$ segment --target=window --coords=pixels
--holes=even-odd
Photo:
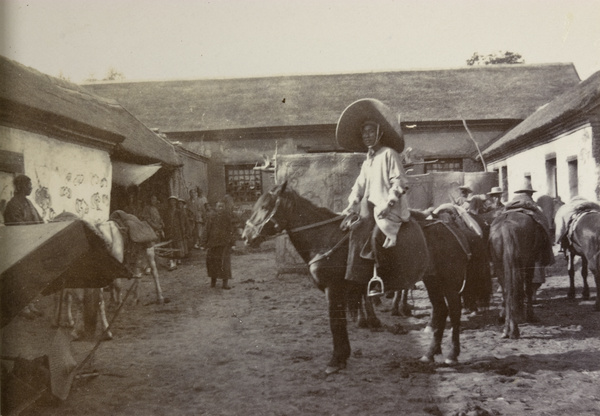
[[[553,197],[557,197],[557,177],[556,173],[557,165],[556,157],[551,157],[546,160],[546,172],[548,195]]]
[[[578,164],[577,157],[573,159],[568,161],[568,168],[569,190],[570,196],[571,198],[579,194],[578,189]]]
[[[253,202],[257,200],[262,193],[262,188],[261,171],[253,169],[254,165],[251,164],[247,165],[235,165],[225,166],[226,186],[226,192],[233,197],[236,202]]]
[[[462,163],[462,159],[425,159],[425,173],[433,172],[462,171],[463,169]]]

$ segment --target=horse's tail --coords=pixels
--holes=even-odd
[[[524,315],[524,300],[525,296],[524,289],[523,275],[517,259],[519,251],[519,241],[516,234],[516,226],[507,221],[501,229],[503,245],[503,259],[505,300],[507,309],[517,320],[521,320]]]

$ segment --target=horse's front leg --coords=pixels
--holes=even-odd
[[[351,352],[347,329],[346,314],[346,303],[343,282],[335,283],[326,288],[325,292],[327,297],[330,327],[333,338],[333,355],[327,367],[326,371],[327,375],[336,372],[346,367],[346,362],[349,357]]]
[[[408,290],[402,290],[400,291],[394,291],[394,297],[392,303],[392,310],[391,312],[392,316],[397,316],[408,317],[412,314],[409,306],[408,305]]]
[[[595,311],[600,311],[600,267],[599,269],[600,264],[596,265],[596,269],[592,270],[592,272],[594,276],[596,287],[596,294]],[[600,263],[599,259],[595,260],[599,263]]]
[[[422,362],[433,362],[435,355],[442,354],[441,344],[448,314],[448,310],[440,283],[435,279],[439,279],[435,276],[429,276],[424,279],[424,281],[430,301],[432,305],[431,324],[433,335],[429,348],[425,355],[421,359]]]
[[[574,280],[575,274],[574,260],[575,254],[572,249],[568,249],[568,256],[567,261],[568,265],[569,285],[568,295],[568,299],[575,299],[576,296],[575,291],[575,284]]]
[[[583,281],[583,285],[582,298],[584,300],[589,300],[590,296],[590,291],[587,280],[588,274],[588,264],[587,259],[585,256],[581,256],[581,273]]]
[[[73,300],[73,294],[70,289],[66,289],[64,297],[65,301],[65,306],[67,318],[67,326],[70,328],[74,328],[75,324],[75,320],[74,319],[72,310]]]
[[[456,364],[458,361],[458,357],[460,353],[460,335],[461,313],[461,302],[460,293],[457,291],[446,294],[446,298],[452,330],[451,335],[452,342],[450,351],[445,360],[445,364]]]
[[[526,269],[524,272],[525,286],[525,293],[526,311],[525,309],[526,317],[526,322],[532,323],[539,322],[539,319],[535,316],[533,307],[533,303],[534,293],[536,289],[534,286],[533,280],[535,271],[535,267]]]
[[[104,292],[101,287],[100,292],[98,307],[98,312],[100,316],[101,320],[103,335],[103,340],[113,340],[113,335],[109,329],[109,325],[106,314],[106,310],[104,298]]]
[[[157,265],[156,262],[155,251],[154,246],[150,246],[152,247],[147,248],[146,251],[147,258],[150,265],[151,270],[155,285],[157,301],[158,304],[161,304],[165,302],[165,299],[163,295],[162,289],[160,285]]]
[[[366,296],[366,291],[363,296],[366,316],[366,326],[369,328],[381,328],[382,324],[377,316],[372,302],[370,298]]]

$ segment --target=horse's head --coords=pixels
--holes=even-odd
[[[247,245],[252,246],[257,246],[268,237],[275,235],[283,231],[282,225],[278,220],[278,210],[282,202],[281,195],[286,191],[287,181],[280,185],[278,185],[268,192],[262,195],[257,201],[254,206],[250,217],[246,222],[242,237]]]

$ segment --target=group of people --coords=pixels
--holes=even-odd
[[[198,186],[189,190],[189,198],[185,200],[174,195],[168,196],[166,206],[162,207],[156,195],[151,196],[148,204],[142,207],[134,192],[130,192],[129,203],[123,210],[137,216],[151,226],[161,241],[169,243],[166,247],[169,259],[168,271],[175,270],[184,258],[188,257],[192,249],[207,249],[206,264],[212,287],[216,287],[216,283],[218,279],[222,280],[224,289],[231,289],[228,282],[231,277],[231,250],[237,239],[237,224],[234,208],[233,198],[228,195],[212,209],[202,191]]]

